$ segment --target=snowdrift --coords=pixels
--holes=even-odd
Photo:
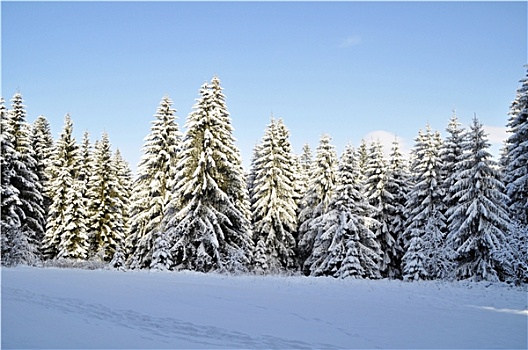
[[[185,272],[120,271],[17,267],[2,270],[2,348],[143,348],[180,348],[199,349],[242,348],[348,348],[527,348],[527,291],[502,284],[476,283],[419,282],[411,283],[387,280],[363,280],[303,277],[277,277],[231,276]]]

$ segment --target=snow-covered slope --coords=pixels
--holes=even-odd
[[[213,274],[184,273],[96,271],[66,269],[17,267],[2,270],[2,348],[281,348],[527,348],[527,296],[525,291],[500,284],[481,284],[430,282],[409,283],[385,280],[374,281],[345,279],[296,277],[230,277]]]

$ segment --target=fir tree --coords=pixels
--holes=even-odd
[[[89,223],[88,225],[91,253],[101,254],[108,263],[112,259],[117,248],[122,244],[125,237],[122,212],[123,205],[121,198],[116,170],[112,161],[112,153],[109,139],[107,134],[103,133],[101,140],[95,144],[95,148],[92,166],[92,174],[90,178],[87,192],[88,198]]]
[[[391,250],[385,250],[390,253],[390,260],[386,276],[390,278],[401,278],[401,262],[404,253],[402,244],[405,227],[405,223],[407,219],[405,207],[408,198],[410,177],[406,161],[401,153],[399,143],[395,140],[392,146],[389,160],[385,190],[392,195],[391,205],[387,210],[387,214],[388,218],[387,222],[388,230],[395,240]]]
[[[337,176],[338,176],[336,189],[333,193],[328,212],[314,219],[311,224],[312,228],[317,231],[312,252],[305,263],[305,269],[315,276],[324,275],[337,277],[372,278],[381,278],[379,267],[382,252],[373,232],[369,227],[378,223],[368,218],[375,210],[364,197],[362,185],[359,179],[360,175],[357,160],[352,146],[347,146],[341,158]]]
[[[127,244],[129,252],[128,265],[132,268],[151,268],[155,246],[155,240],[164,232],[161,226],[170,197],[172,182],[175,177],[178,152],[181,145],[181,135],[178,125],[175,121],[176,117],[176,110],[172,108],[172,100],[166,95],[161,101],[151,127],[150,133],[146,136],[143,148],[143,155],[138,166],[137,176],[133,184],[130,215],[131,219],[129,235],[127,239]],[[168,242],[168,237],[162,237],[163,242]]]
[[[15,263],[33,264],[39,259],[40,244],[44,233],[44,227],[45,221],[43,204],[42,189],[37,173],[37,163],[35,159],[30,137],[30,126],[26,121],[26,113],[21,94],[17,92],[12,99],[12,108],[8,113],[3,133],[11,141],[13,152],[10,156],[10,161],[12,168],[12,172],[9,178],[11,184],[18,192],[18,207],[17,211],[20,215],[20,226],[11,232],[12,236],[8,239],[12,242],[11,252],[6,255]]]
[[[16,263],[12,258],[11,253],[14,252],[13,247],[13,239],[18,232],[24,217],[19,197],[20,191],[11,183],[11,179],[15,174],[14,163],[16,155],[13,143],[14,141],[11,134],[7,132],[7,120],[8,112],[3,97],[0,102],[1,127],[2,131],[0,135],[1,149],[0,157],[1,162],[0,165],[1,175],[0,179],[1,183],[1,210],[0,223],[1,251],[2,265],[11,265]]]
[[[88,241],[86,227],[86,207],[82,196],[85,191],[86,184],[78,179],[80,168],[80,158],[79,147],[73,135],[73,123],[70,116],[66,114],[62,132],[54,147],[49,171],[50,177],[48,193],[51,199],[45,236],[42,249],[45,257],[49,259],[58,257],[80,259],[86,258],[88,251]]]
[[[455,206],[457,202],[453,197],[451,190],[454,184],[457,180],[457,170],[458,162],[463,152],[463,144],[465,136],[465,131],[461,126],[455,113],[453,113],[446,130],[448,134],[443,144],[441,152],[443,185],[442,185],[445,195],[444,201],[446,209]]]
[[[303,207],[299,215],[298,257],[302,266],[306,259],[311,255],[315,237],[317,236],[318,232],[312,228],[312,221],[316,218],[323,215],[327,212],[329,203],[334,191],[336,179],[336,173],[338,161],[334,146],[330,144],[331,138],[326,134],[321,137],[316,153],[316,157],[312,169],[312,176],[307,193],[303,199]],[[305,268],[305,273],[310,273]]]
[[[44,215],[47,217],[49,206],[51,202],[51,199],[48,194],[48,188],[49,174],[53,149],[53,138],[48,120],[43,116],[39,116],[33,124],[32,129],[31,138],[32,146],[35,152],[34,157],[37,164],[37,171],[36,171],[42,190]]]
[[[457,173],[457,180],[452,189],[453,198],[457,200],[457,205],[451,208],[447,212],[450,221],[448,239],[451,245],[456,251],[456,265],[455,276],[459,279],[488,280],[495,281],[499,279],[501,271],[507,270],[511,260],[499,259],[499,255],[509,251],[506,236],[509,224],[509,218],[506,205],[507,199],[504,186],[500,178],[500,174],[488,150],[489,144],[481,123],[475,117],[467,138],[464,144],[464,152],[460,158]]]
[[[254,238],[256,242],[263,241],[266,247],[266,264],[270,272],[275,273],[293,268],[295,264],[294,253],[297,222],[296,213],[295,172],[295,165],[290,143],[288,139],[289,133],[281,120],[276,121],[272,119],[271,123],[267,128],[257,153],[257,158],[254,163],[254,187],[251,192],[253,205],[253,226]]]
[[[516,99],[512,102],[509,113],[510,117],[507,124],[510,134],[506,143],[506,157],[504,173],[504,181],[509,199],[509,208],[513,217],[517,218],[520,226],[528,226],[528,71],[527,76],[521,80],[522,86],[517,90]]]
[[[213,78],[212,84],[203,84],[200,90],[200,96],[187,119],[186,127],[187,131],[183,141],[174,191],[166,213],[166,231],[170,236],[174,243],[171,249],[174,263],[177,269],[188,269],[207,272],[212,270],[225,271],[236,267],[248,270],[251,261],[252,249],[250,222],[248,218],[249,208],[248,194],[238,149],[236,148],[232,134],[233,130],[217,78]]]
[[[380,262],[380,269],[383,277],[398,275],[398,267],[396,264],[396,260],[399,254],[399,248],[397,244],[397,237],[390,229],[391,218],[390,213],[395,211],[393,194],[387,190],[388,186],[395,190],[394,185],[388,185],[389,179],[387,165],[383,155],[383,149],[381,143],[378,141],[371,144],[365,170],[365,195],[369,202],[375,209],[371,217],[379,223],[374,231],[377,239],[380,244],[382,252],[382,258]]]
[[[406,207],[408,218],[405,234],[407,244],[403,258],[403,279],[408,280],[442,277],[449,268],[448,259],[444,244],[444,232],[446,220],[443,213],[443,192],[440,185],[441,177],[441,163],[440,156],[441,140],[438,132],[433,133],[429,125],[425,134],[420,130],[414,150],[413,170],[412,179],[413,184]]]

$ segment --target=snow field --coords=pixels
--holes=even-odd
[[[527,291],[502,284],[454,282],[450,283],[437,281],[408,283],[394,280],[364,280],[304,277],[284,277],[230,276],[189,272],[168,272],[87,270],[17,267],[2,270],[2,348],[140,348],[144,349],[159,348],[215,349],[222,348],[473,348],[527,348]]]

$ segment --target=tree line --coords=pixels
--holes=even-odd
[[[397,142],[393,143],[389,157],[385,157],[380,141],[363,142],[357,149],[350,145],[338,156],[329,135],[322,135],[314,155],[309,145],[305,145],[300,155],[294,154],[289,139],[289,131],[282,119],[271,118],[259,143],[254,147],[249,172],[245,174],[219,77],[201,85],[196,102],[186,120],[185,133],[180,132],[172,102],[168,95],[162,98],[142,149],[142,156],[134,176],[118,150],[113,153],[107,133],[92,144],[86,131],[80,144],[73,136],[73,121],[67,114],[59,138],[54,141],[46,117],[39,116],[32,125],[28,123],[21,93],[15,93],[9,110],[1,99],[1,259],[4,266],[20,264],[38,265],[95,262],[118,269],[143,269],[213,271],[232,273],[293,274],[347,278],[388,278],[409,280],[452,279],[528,282],[527,232],[528,224],[528,78],[524,78],[511,105],[507,124],[510,133],[497,163],[488,151],[490,143],[477,117],[464,129],[454,113],[449,121],[444,139],[429,126],[419,131],[409,157],[404,157]]]

